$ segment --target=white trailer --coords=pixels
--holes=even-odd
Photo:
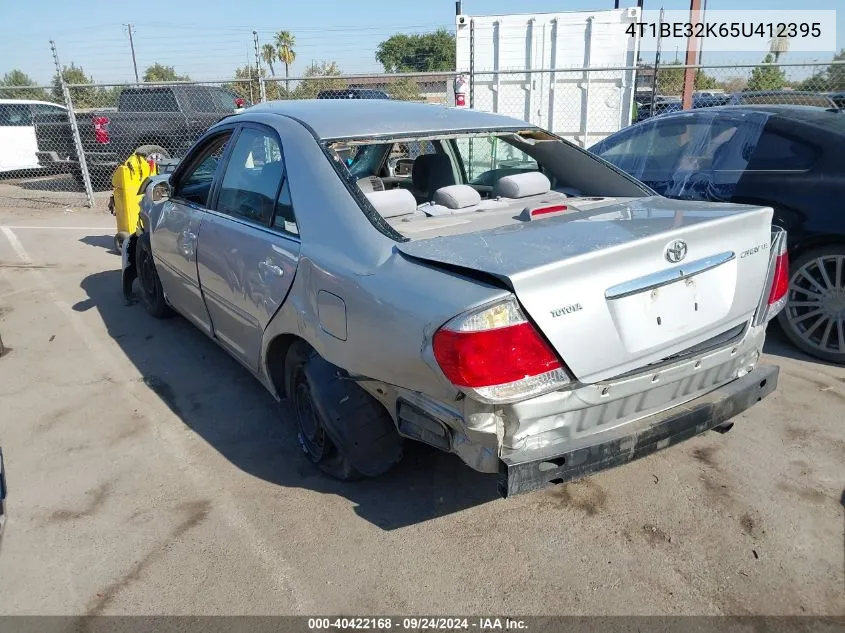
[[[631,123],[635,89],[635,69],[640,38],[624,33],[628,25],[640,21],[640,8],[633,7],[624,9],[488,16],[456,15],[456,67],[467,83],[466,107],[514,116],[546,128],[583,147],[588,147]],[[453,105],[455,86],[450,86]]]

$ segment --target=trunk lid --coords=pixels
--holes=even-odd
[[[586,383],[608,379],[666,359],[751,321],[767,282],[772,208],[670,200],[658,196],[611,203],[598,209],[535,221],[511,223],[498,228],[399,243],[396,247],[405,255],[422,260],[487,273],[505,282],[514,292],[526,312],[577,378]]]

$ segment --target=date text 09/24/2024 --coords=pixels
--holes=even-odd
[[[405,617],[401,618],[383,617],[320,617],[308,619],[308,630],[314,631],[321,630],[378,630],[382,631],[394,629],[414,631],[435,630],[462,630],[491,631],[527,631],[527,623],[523,620],[504,617]]]

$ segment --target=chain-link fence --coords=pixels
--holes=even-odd
[[[226,81],[112,84],[78,84],[0,88],[0,206],[104,206],[108,201],[114,169],[135,152],[154,160],[178,160],[209,126],[242,108],[264,100],[309,99],[390,99],[453,105],[455,80],[460,74],[467,79],[467,105],[478,110],[501,113],[544,127],[585,148],[632,123],[662,113],[683,109],[684,82],[694,91],[687,105],[696,108],[727,104],[802,104],[829,108],[845,107],[845,63],[777,64],[689,67],[675,65],[583,69],[482,71],[398,74],[340,75],[329,65],[310,77],[266,78],[250,71],[249,76]]]

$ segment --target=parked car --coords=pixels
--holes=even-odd
[[[783,90],[781,91],[749,91],[734,93],[725,105],[797,105],[827,108],[837,108],[836,104],[829,96],[819,93],[804,91]]]
[[[348,87],[350,88],[325,90],[318,92],[317,99],[390,99],[390,96],[383,90],[354,87]]]
[[[666,96],[656,95],[653,101],[646,101],[638,105],[637,112],[637,121],[642,121],[651,117],[659,115],[666,111],[674,109],[682,109],[682,103],[680,97],[670,96]]]
[[[841,163],[845,147],[845,113],[800,106],[731,106],[666,115],[618,132],[592,147],[591,151],[640,180],[663,196],[686,200],[717,201],[772,206],[775,223],[787,230],[791,265],[788,304],[778,319],[789,339],[804,352],[823,360],[845,363],[845,181]]]
[[[225,88],[210,86],[176,84],[124,88],[119,95],[116,110],[90,110],[77,114],[77,122],[88,168],[96,185],[109,184],[115,168],[134,152],[155,160],[179,156],[211,126],[222,118],[242,110],[245,101]],[[68,116],[64,114],[39,116],[35,118],[39,160],[42,165],[57,165],[81,180],[81,175]]]
[[[701,93],[693,95],[692,109],[720,106],[726,104],[732,99],[730,95],[718,93]],[[683,111],[683,104],[681,100],[677,98],[667,98],[658,102],[654,109],[655,111],[654,116],[657,116],[673,112]],[[637,121],[641,121],[651,117],[652,115],[651,109],[647,109],[637,116]]]
[[[32,100],[0,99],[0,173],[5,173],[23,170],[37,170],[41,168],[37,154],[38,149],[35,129],[33,119],[35,115],[66,115],[66,107],[44,101]]]
[[[829,93],[826,95],[832,99],[838,109],[845,110],[845,92],[837,92],[833,93]]]
[[[401,458],[402,438],[415,439],[457,454],[474,469],[500,474],[500,491],[511,496],[632,460],[711,428],[728,429],[731,418],[774,390],[779,369],[758,364],[768,321],[779,311],[786,288],[783,232],[771,228],[771,208],[667,200],[591,154],[524,121],[476,111],[387,100],[344,102],[314,100],[263,103],[211,127],[169,176],[153,176],[144,188],[141,226],[123,249],[124,291],[128,298],[137,275],[143,306],[156,318],[180,312],[254,373],[273,394],[291,399],[302,449],[322,470],[342,479],[381,474]],[[401,146],[416,146],[416,157],[392,164],[389,157]],[[349,164],[334,149],[358,147]]]

